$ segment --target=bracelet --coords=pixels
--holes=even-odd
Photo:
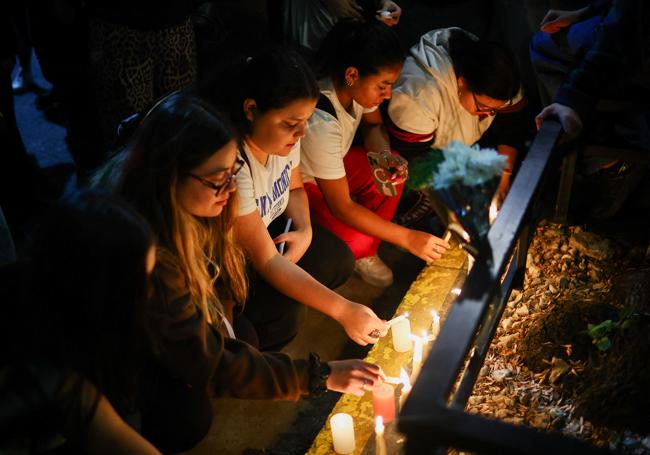
[[[327,391],[327,380],[331,372],[331,367],[325,362],[321,362],[320,357],[315,353],[311,352],[309,356],[309,391],[312,396],[317,396]]]

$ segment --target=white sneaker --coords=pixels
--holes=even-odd
[[[358,259],[355,262],[354,271],[360,276],[362,280],[374,286],[381,287],[385,287],[390,286],[393,282],[393,274],[390,268],[376,255]]]

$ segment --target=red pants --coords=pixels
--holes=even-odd
[[[357,146],[349,150],[344,159],[344,163],[350,194],[354,201],[375,213],[375,214],[388,221],[392,219],[402,194],[403,184],[397,187],[397,195],[393,197],[385,195],[379,191],[372,176],[370,166],[368,162],[365,148]],[[379,239],[354,229],[336,218],[330,211],[323,195],[316,183],[305,183],[305,188],[308,198],[311,215],[314,220],[346,242],[357,260],[358,259],[375,255],[380,243]]]

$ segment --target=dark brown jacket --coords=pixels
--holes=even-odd
[[[192,301],[185,278],[179,270],[159,262],[154,271],[155,298],[151,301],[148,318],[153,338],[157,340],[157,355],[160,363],[174,376],[193,387],[207,387],[213,396],[255,399],[273,399],[296,400],[308,392],[308,360],[293,360],[286,354],[261,352],[244,342],[226,337],[217,329],[210,325],[196,303]]]

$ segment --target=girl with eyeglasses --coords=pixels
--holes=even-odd
[[[209,397],[266,398],[296,400],[302,395],[329,389],[361,395],[372,386],[382,373],[377,366],[358,360],[320,362],[315,354],[308,360],[293,360],[283,353],[262,353],[244,340],[254,338],[242,318],[229,319],[223,303],[230,302],[240,306],[246,302],[248,294],[244,252],[235,240],[235,220],[237,216],[236,176],[243,171],[237,153],[237,142],[224,117],[207,102],[186,93],[174,93],[162,100],[145,116],[126,148],[126,157],[122,161],[115,191],[132,204],[149,223],[157,239],[157,258],[153,273],[154,291],[146,318],[150,331],[157,341],[154,352],[157,362],[152,367],[159,381],[149,389],[144,400],[143,419],[144,436],[166,451],[185,450],[202,438],[209,429],[213,417]],[[188,429],[188,418],[194,433],[189,433],[182,449],[175,442],[176,428],[181,422]]]
[[[500,44],[480,39],[458,27],[430,31],[421,37],[419,43],[411,48],[400,76],[394,85],[393,94],[387,108],[387,124],[392,146],[409,159],[432,148],[443,148],[454,139],[470,145],[480,140],[498,117],[521,110],[526,104],[521,94],[518,64],[511,52]],[[522,135],[526,129],[518,124],[514,128],[503,125],[491,140],[500,152],[508,157],[508,164],[501,180],[500,191],[504,196],[509,184],[509,178],[516,161],[518,147],[523,145]]]
[[[239,158],[246,163],[237,177],[239,210],[235,223],[235,237],[243,246],[252,265],[250,295],[245,307],[245,315],[254,324],[262,349],[278,349],[294,338],[303,319],[305,304],[339,321],[353,341],[363,345],[376,342],[387,330],[386,323],[378,318],[370,308],[348,300],[331,290],[343,284],[351,275],[354,261],[352,254],[345,243],[321,226],[312,224],[306,195],[300,174],[300,143],[319,96],[318,86],[311,70],[296,52],[281,48],[269,48],[250,57],[238,68],[221,78],[232,79],[232,83],[212,80],[205,88],[208,96],[216,103],[222,104],[228,109],[241,137],[238,147]],[[283,232],[289,224],[289,232]],[[278,250],[284,243],[283,252]]]

